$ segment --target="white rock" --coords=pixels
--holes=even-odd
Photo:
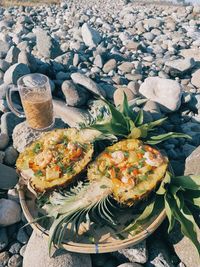
[[[86,23],[84,23],[81,29],[82,37],[85,44],[90,47],[94,47],[99,44],[101,40],[101,36],[100,36],[99,32],[94,29],[89,25]]]
[[[179,59],[167,61],[165,64],[166,67],[167,65],[170,69],[174,70],[172,69],[179,71],[179,72],[183,72],[187,71],[193,67],[194,67],[195,63],[194,59],[192,58],[187,58],[183,59]]]
[[[86,110],[78,108],[72,107],[67,106],[63,101],[55,100],[53,100],[54,113],[56,117],[58,117],[62,119],[62,121],[63,121],[71,127],[78,127],[80,123],[88,123],[89,119],[89,114]]]
[[[6,226],[11,225],[20,221],[21,219],[21,210],[19,204],[18,204],[14,201],[7,199],[2,199],[4,198],[0,199],[0,226]]]
[[[41,235],[37,235],[33,232],[25,250],[24,258],[23,267],[73,267],[90,267],[92,266],[91,262],[90,255],[84,254],[73,253],[63,250],[60,249],[56,251],[54,250],[55,252],[51,258],[49,257],[48,250],[48,241],[42,237],[42,233]]]
[[[167,112],[172,112],[176,110],[180,107],[181,103],[182,89],[181,85],[176,81],[168,79],[164,79],[159,77],[150,77],[145,79],[145,80],[140,87],[139,92],[144,96],[147,98],[160,104],[160,107],[162,111]]]
[[[199,69],[195,71],[192,75],[191,83],[195,86],[195,87],[200,88],[200,69]]]

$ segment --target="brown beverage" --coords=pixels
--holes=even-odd
[[[29,92],[27,95],[22,98],[22,103],[27,120],[28,123],[31,128],[36,129],[43,129],[47,127],[49,127],[49,125],[53,124],[53,108],[52,99],[50,95],[48,99],[48,97],[41,93],[41,94],[37,92]]]

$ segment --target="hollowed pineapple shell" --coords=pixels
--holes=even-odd
[[[146,197],[151,191],[155,189],[156,185],[164,178],[166,171],[168,167],[168,162],[167,158],[162,155],[159,151],[153,148],[154,152],[158,153],[160,162],[159,166],[155,166],[153,167],[147,164],[144,157],[145,152],[145,148],[152,149],[150,146],[145,146],[140,140],[136,139],[126,139],[115,144],[109,147],[97,157],[95,161],[91,163],[88,167],[88,179],[91,181],[97,181],[103,178],[106,180],[105,177],[112,180],[112,194],[115,200],[122,204],[130,206],[134,204],[138,201]],[[134,175],[134,179],[138,182],[134,185],[131,177],[129,180],[131,182],[123,181],[124,178],[120,179],[114,176],[109,177],[109,168],[117,168],[119,176],[123,176],[122,171],[124,167],[123,162],[118,164],[112,159],[112,153],[118,151],[126,153],[129,152],[130,162],[133,161],[132,166],[136,165],[138,163],[143,161],[143,166],[138,166],[141,164],[138,164],[137,171],[139,173]],[[143,171],[145,179],[141,180],[142,175]],[[141,149],[143,153],[143,160],[141,157]],[[128,163],[131,171],[131,163]],[[137,155],[140,155],[140,159],[137,158]],[[109,166],[109,161],[113,165]],[[110,161],[106,159],[110,157]],[[129,161],[129,158],[126,160]]]
[[[45,134],[40,138],[34,142],[23,151],[19,156],[16,163],[16,166],[21,175],[26,182],[30,190],[36,192],[44,192],[53,189],[57,187],[62,187],[67,185],[74,180],[77,175],[84,170],[87,165],[91,160],[93,153],[93,145],[87,141],[87,142],[84,141],[83,136],[77,129],[73,128],[69,128],[65,129],[60,129],[54,130]],[[51,162],[43,169],[37,166],[34,167],[37,168],[37,172],[34,172],[30,166],[35,160],[38,155],[38,148],[40,153],[47,150],[54,155],[57,149],[56,144],[60,144],[62,147],[62,140],[66,139],[70,142],[77,142],[85,148],[83,156],[73,164],[73,168],[71,171],[67,172],[60,177],[59,178],[56,170],[50,171],[49,170]],[[67,158],[68,155],[67,152],[63,152],[63,159]],[[43,160],[48,160],[48,154]],[[66,162],[65,169],[70,166],[70,162],[68,167]],[[63,145],[64,148],[64,142]],[[37,163],[40,164],[40,162]]]

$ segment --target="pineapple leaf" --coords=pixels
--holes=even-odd
[[[200,243],[198,242],[197,235],[198,227],[191,212],[190,211],[187,207],[185,203],[182,203],[181,206],[182,208],[179,207],[179,203],[184,201],[184,198],[177,194],[178,202],[177,200],[172,194],[168,193],[165,199],[165,207],[170,207],[171,212],[169,217],[168,217],[170,221],[170,224],[173,225],[172,217],[180,223],[182,233],[186,236],[192,241],[196,248],[200,256]],[[167,215],[169,214],[168,212]]]
[[[144,113],[142,109],[140,109],[140,110],[137,115],[137,116],[134,121],[135,125],[140,126],[143,124],[144,118]]]
[[[156,193],[156,194],[160,195],[164,195],[166,193],[167,187],[166,189],[167,185],[171,182],[171,174],[170,172],[166,172],[165,176],[161,183],[159,188]]]
[[[94,124],[90,125],[90,128],[92,128],[102,132],[105,136],[105,134],[107,135],[111,133],[114,135],[125,137],[127,136],[128,132],[127,127],[120,123],[115,123],[111,121],[112,122],[110,122],[103,124]]]
[[[148,130],[154,129],[153,128],[158,126],[162,124],[163,122],[167,120],[167,117],[163,117],[165,118],[162,118],[158,120],[144,124],[142,125],[148,128]]]
[[[135,116],[134,112],[130,109],[127,98],[126,94],[124,92],[124,96],[122,108],[122,112],[124,116],[129,118],[133,121],[135,120]]]
[[[162,142],[167,140],[171,138],[186,138],[190,139],[192,138],[188,135],[181,133],[170,132],[168,133],[155,136],[151,136],[150,140],[148,140],[144,141],[148,144],[153,145],[155,145]]]
[[[193,190],[188,190],[182,194],[184,194],[184,196],[185,200],[196,207],[196,208],[200,209],[200,191],[198,190],[199,191],[195,190],[197,191]]]
[[[180,186],[181,187],[185,189],[194,190],[200,190],[200,175],[191,175],[189,176],[184,176],[174,177],[172,181],[174,185]]]
[[[168,196],[166,194],[164,197],[165,204],[165,208],[166,214],[168,218],[169,223],[168,232],[169,233],[173,228],[175,223],[175,219],[172,213],[171,206],[169,204],[170,201],[167,200]]]
[[[150,220],[156,215],[164,209],[164,200],[162,196],[157,195],[146,207],[142,213],[142,214],[139,215],[134,222],[128,225],[122,232],[129,232],[131,235],[131,231],[132,231],[146,222]]]

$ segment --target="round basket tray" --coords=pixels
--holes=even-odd
[[[130,233],[120,237],[124,239],[119,239],[117,232],[119,233],[122,228],[118,227],[114,230],[110,227],[104,225],[100,227],[95,226],[86,231],[86,236],[85,233],[74,237],[69,239],[74,241],[67,241],[62,243],[62,247],[67,250],[72,252],[93,254],[96,253],[105,253],[112,252],[129,247],[138,243],[145,239],[154,232],[163,221],[166,217],[165,210],[161,210],[146,222],[142,225],[135,229]],[[28,222],[31,223],[32,228],[37,232],[42,233],[44,237],[48,239],[48,230],[44,229],[39,223],[35,222],[33,223],[34,219],[37,218],[37,209],[35,205],[35,197],[25,186],[18,189],[21,206],[25,216]],[[122,221],[133,221],[134,219],[133,215],[125,214],[125,216],[123,215]],[[90,236],[95,237],[91,243],[91,239],[87,237]],[[123,223],[120,222],[122,226]]]

